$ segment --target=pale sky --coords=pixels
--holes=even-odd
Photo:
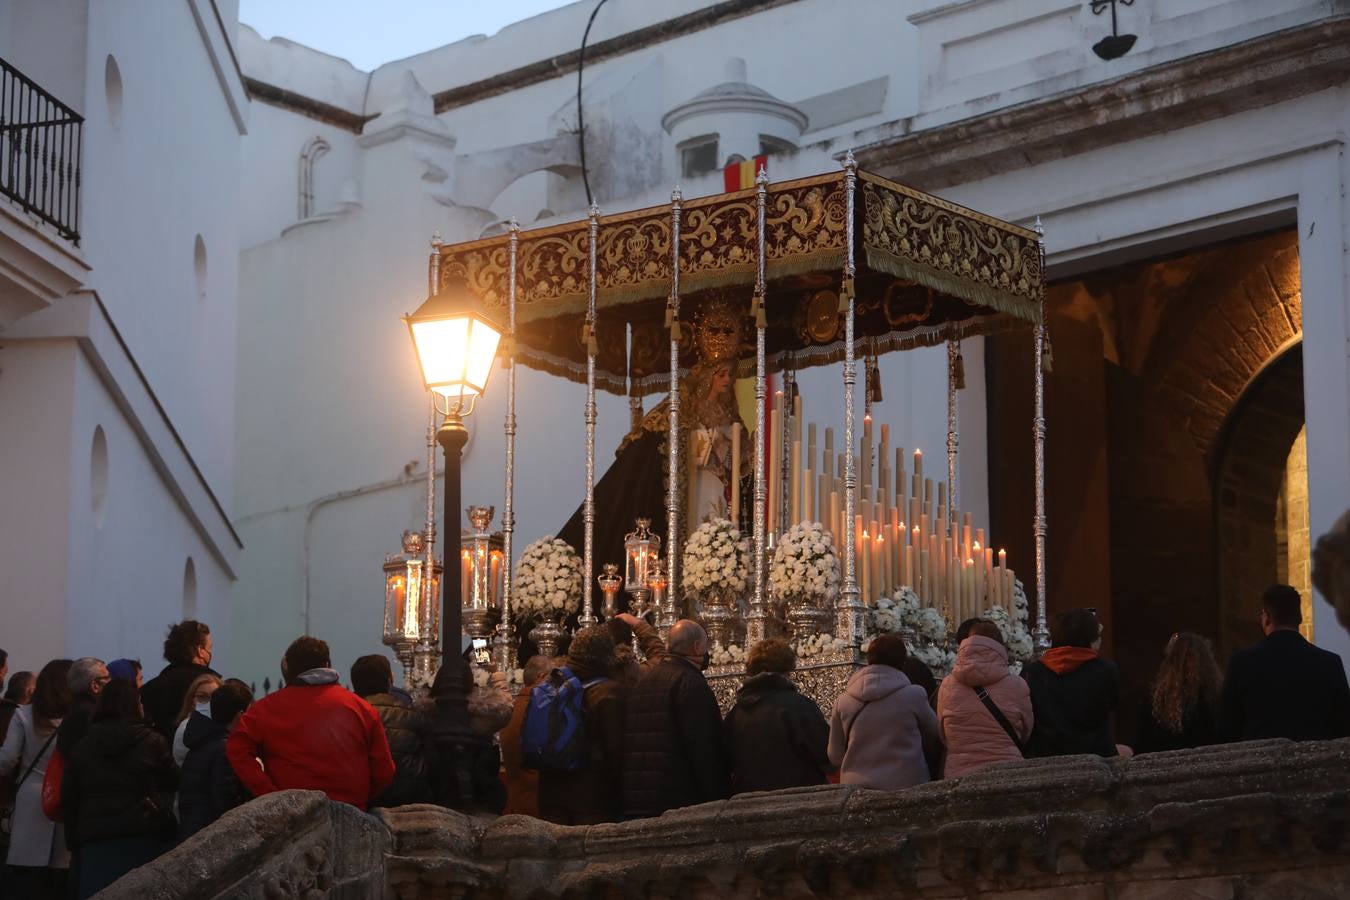
[[[572,0],[240,0],[239,19],[259,32],[264,39],[280,36],[348,60],[360,70],[370,71],[387,62],[411,56],[477,34],[491,35],[510,24],[568,4]]]

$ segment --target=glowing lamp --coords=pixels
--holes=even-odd
[[[481,311],[481,306],[463,278],[447,282],[438,293],[430,297],[413,313],[404,317],[413,342],[426,387],[450,401],[469,402],[483,393],[492,369],[501,335],[501,329]]]

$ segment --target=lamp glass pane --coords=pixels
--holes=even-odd
[[[471,394],[475,392],[464,389],[465,354],[471,320],[469,316],[418,321],[410,324],[424,378],[428,388],[447,395]]]
[[[494,362],[500,337],[500,333],[482,320],[475,320],[472,325],[469,334],[465,371],[465,380],[473,389],[473,393],[480,393],[484,390]]]

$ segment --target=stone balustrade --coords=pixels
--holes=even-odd
[[[1345,855],[1350,814],[1350,740],[1318,743],[1258,742],[1113,760],[1075,757],[998,766],[971,776],[892,793],[832,786],[748,795],[623,824],[567,828],[516,815],[485,822],[425,804],[365,815],[310,792],[278,793],[247,805],[149,866],[132,873],[100,896],[136,898],[274,897],[499,898],[630,897],[895,897],[952,898],[984,893],[998,898],[1248,898],[1350,896],[1350,858]]]

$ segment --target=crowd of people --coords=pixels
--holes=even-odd
[[[960,624],[955,667],[938,685],[897,634],[878,636],[827,716],[790,678],[798,660],[790,643],[772,638],[750,647],[735,704],[724,717],[704,673],[709,663],[709,638],[698,622],[679,620],[663,638],[648,622],[625,613],[575,633],[563,658],[526,660],[523,684],[513,698],[501,672],[475,680],[468,641],[442,668],[427,698],[417,701],[396,687],[387,656],[366,655],[353,662],[346,687],[325,642],[307,635],[293,641],[281,661],[284,687],[256,701],[246,683],[214,672],[210,630],[188,620],[171,626],[164,644],[165,669],[145,683],[137,660],[61,659],[8,678],[1,707],[0,782],[4,787],[5,897],[87,897],[192,835],[250,798],[292,788],[314,789],[361,809],[437,801],[478,815],[525,814],[568,826],[636,819],[741,793],[830,783],[894,791],[1030,757],[1153,752],[1259,738],[1326,739],[1350,736],[1350,693],[1341,659],[1301,637],[1301,597],[1287,585],[1267,589],[1258,616],[1264,639],[1235,655],[1223,674],[1208,639],[1184,632],[1170,637],[1129,748],[1116,742],[1111,726],[1119,697],[1119,671],[1100,655],[1103,627],[1093,609],[1065,611],[1053,622],[1052,648],[1015,675],[998,625],[978,618]],[[467,724],[452,735],[441,731],[435,705],[462,702]],[[0,650],[0,684],[9,673]]]

